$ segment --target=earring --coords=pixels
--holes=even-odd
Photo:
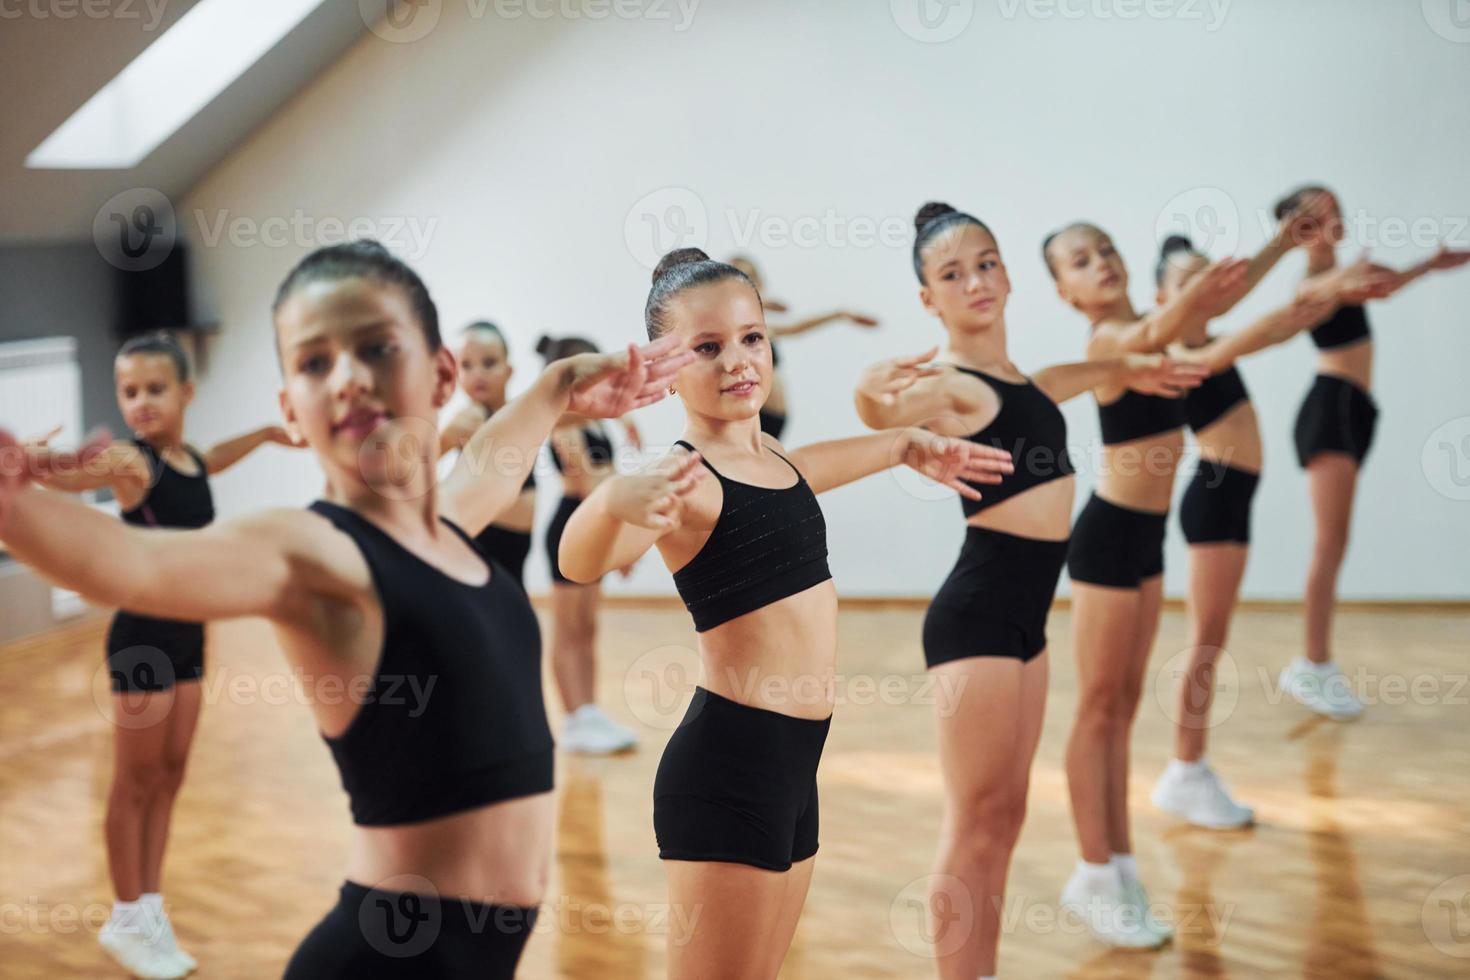
[[[676,394],[676,390],[674,386],[670,385],[667,390],[669,395],[672,396]]]

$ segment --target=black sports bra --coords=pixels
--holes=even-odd
[[[152,445],[142,440],[128,440],[137,447],[147,461],[150,472],[150,486],[143,500],[132,509],[122,512],[121,517],[124,522],[135,526],[195,529],[209,525],[215,516],[205,460],[191,448],[184,449],[200,470],[194,477],[184,474],[169,465]]]
[[[959,371],[978,377],[995,389],[1001,401],[999,413],[986,427],[965,437],[969,441],[1006,450],[1012,454],[1015,470],[999,484],[974,485],[983,494],[980,501],[960,497],[964,515],[968,517],[1040,485],[1075,473],[1067,448],[1065,419],[1056,403],[1029,380],[1021,383],[1007,381],[978,370],[954,365]]]
[[[734,481],[720,474],[707,460],[701,460],[721,484],[723,499],[720,514],[709,537],[697,555],[672,575],[677,590],[693,618],[696,632],[703,632],[829,580],[825,521],[812,489],[793,465],[797,480],[791,487],[771,489]],[[674,444],[695,451],[692,445],[680,439]]]
[[[1186,423],[1184,399],[1142,394],[1129,389],[1117,401],[1104,405],[1099,403],[1099,413],[1103,445],[1110,445],[1127,442],[1171,431],[1183,427]]]
[[[581,429],[585,442],[587,464],[596,465],[611,463],[614,458],[613,444],[608,436],[598,427],[589,425]],[[564,472],[564,465],[553,444],[552,449],[553,463],[558,472]]]
[[[1250,399],[1238,370],[1233,365],[1223,371],[1208,377],[1197,387],[1187,392],[1183,400],[1187,423],[1193,431],[1198,432],[1215,422],[1240,403]]]
[[[443,521],[488,565],[490,578],[483,585],[467,585],[421,560],[360,514],[330,502],[317,501],[309,506],[355,542],[369,567],[384,617],[382,652],[372,684],[347,730],[340,737],[324,737],[336,761],[356,825],[389,826],[421,822],[505,800],[552,790],[553,744],[542,699],[540,634],[535,612],[509,572],[494,562],[454,523]]]
[[[1338,308],[1330,318],[1310,331],[1312,339],[1317,348],[1325,350],[1348,346],[1370,337],[1370,329],[1364,308],[1360,305],[1343,305]]]

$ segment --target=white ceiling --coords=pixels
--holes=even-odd
[[[87,4],[16,4],[20,16],[0,21],[0,92],[4,92],[0,140],[0,244],[89,240],[96,211],[113,195],[132,188],[148,186],[176,201],[220,159],[303,87],[367,30],[363,9],[375,6],[358,0],[327,0],[260,60],[141,163],[131,170],[29,170],[23,165],[26,155],[198,0],[134,0],[91,7],[110,13],[104,17],[86,17]]]

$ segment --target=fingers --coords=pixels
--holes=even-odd
[[[939,353],[939,348],[936,344],[922,354],[914,356],[901,358],[896,359],[895,364],[902,367],[917,367],[922,364],[931,360]]]

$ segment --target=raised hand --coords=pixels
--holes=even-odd
[[[678,511],[685,496],[703,479],[707,469],[701,462],[701,454],[694,452],[682,457],[668,457],[648,472],[616,477],[610,482],[607,508],[609,515],[625,523],[653,530],[666,530],[676,526]]]
[[[904,464],[972,500],[981,500],[981,494],[970,483],[997,484],[1015,469],[1011,453],[999,448],[981,445],[962,439],[939,436],[922,429],[910,429],[908,443],[904,455]]]
[[[1186,394],[1188,390],[1199,386],[1209,374],[1209,369],[1203,361],[1192,358],[1187,350],[1172,355],[1156,354],[1131,354],[1126,356],[1125,370],[1126,384],[1129,389],[1144,394],[1168,397],[1179,397]]]
[[[928,363],[937,355],[939,349],[936,345],[924,353],[913,357],[891,359],[879,362],[867,368],[859,378],[858,392],[884,406],[891,406],[896,402],[898,394],[909,388],[922,378],[942,374],[942,367]]]
[[[1434,271],[1445,271],[1461,267],[1470,262],[1470,250],[1453,250],[1446,246],[1441,246],[1440,250],[1432,257],[1426,263],[1428,269]]]
[[[694,353],[681,346],[679,339],[671,334],[641,348],[631,343],[625,352],[602,354],[580,354],[564,359],[571,372],[570,399],[567,410],[591,418],[614,418],[661,400],[667,393],[667,385],[677,371],[694,360]]]
[[[1249,291],[1250,283],[1247,275],[1250,264],[1248,259],[1228,258],[1216,261],[1188,283],[1185,289],[1186,300],[1192,307],[1207,317],[1217,316],[1230,309]]]
[[[1338,302],[1360,304],[1370,300],[1387,298],[1405,283],[1402,275],[1394,270],[1370,261],[1366,250],[1353,265],[1344,267],[1339,274],[1337,289]]]
[[[877,319],[866,315],[848,311],[844,311],[843,316],[851,322],[856,325],[868,328],[878,327],[879,322]]]

